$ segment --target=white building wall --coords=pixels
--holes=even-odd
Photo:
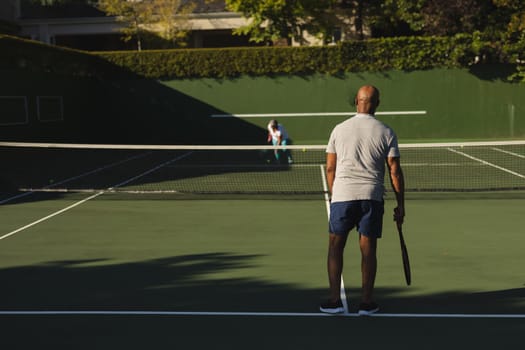
[[[122,25],[113,17],[71,18],[49,19],[19,19],[20,15],[20,0],[0,0],[0,9],[1,17],[8,17],[21,27],[21,36],[28,37],[49,44],[53,44],[55,36],[66,35],[109,34],[118,33]],[[202,42],[199,46],[199,31],[224,30],[232,30],[246,25],[249,21],[240,14],[229,12],[214,12],[216,13],[198,14],[190,15],[188,23],[189,27],[188,29],[194,32],[194,47],[202,47]],[[346,28],[342,28],[342,40],[349,39],[350,21],[343,19],[340,24]],[[308,45],[322,45],[323,41],[305,33],[305,38]],[[293,41],[291,45],[296,46],[301,45],[297,42]]]

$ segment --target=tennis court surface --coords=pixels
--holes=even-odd
[[[401,344],[410,348],[507,347],[521,345],[525,324],[525,298],[523,217],[525,204],[525,143],[512,142],[480,144],[403,145],[402,160],[407,182],[407,218],[404,230],[412,267],[412,286],[405,286],[398,237],[390,217],[394,204],[391,193],[387,193],[384,235],[380,242],[376,297],[382,311],[374,317],[356,317],[360,293],[359,254],[355,234],[349,240],[345,260],[344,282],[349,309],[343,316],[328,316],[318,312],[318,303],[327,296],[326,259],[327,209],[323,173],[324,151],[321,147],[296,146],[288,148],[294,163],[276,164],[271,148],[128,147],[124,146],[98,147],[45,145],[4,145],[0,149],[5,166],[1,179],[2,191],[0,211],[0,323],[5,344],[12,348],[30,348],[38,346],[74,346],[78,348],[136,348],[174,346],[236,348],[290,347],[303,349],[336,346]]]

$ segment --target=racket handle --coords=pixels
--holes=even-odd
[[[396,223],[396,224],[398,231],[401,231],[403,222],[403,218],[401,217],[400,216],[399,210],[396,206],[396,208],[394,208],[394,220]]]

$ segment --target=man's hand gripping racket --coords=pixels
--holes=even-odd
[[[407,285],[411,285],[411,273],[408,252],[405,243],[402,230],[402,226],[404,217],[404,212],[398,208],[394,208],[394,221],[396,221],[397,228],[399,235],[400,242],[402,255],[403,264],[405,277]]]

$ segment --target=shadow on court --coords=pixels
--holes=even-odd
[[[0,315],[0,325],[2,329],[2,343],[12,349],[54,348],[99,349],[144,349],[161,347],[199,349],[320,349],[345,346],[375,349],[390,346],[406,349],[466,349],[519,348],[523,343],[522,336],[525,326],[523,319],[441,318],[322,317],[194,315]],[[262,312],[317,312],[318,298],[327,291],[303,289],[293,285],[267,281],[252,277],[229,279],[214,279],[209,276],[215,273],[250,267],[257,256],[222,253],[210,253],[111,265],[105,260],[82,260],[50,262],[45,264],[0,269],[0,310],[84,310]],[[401,290],[378,288],[378,298],[385,313],[524,313],[523,299],[525,295],[525,288],[481,293],[447,293],[405,298],[396,296]],[[356,295],[357,291],[350,290],[349,294]]]
[[[326,290],[306,289],[293,285],[250,277],[235,278],[213,277],[214,274],[247,268],[253,265],[256,255],[241,255],[226,253],[212,253],[208,254],[188,255],[139,262],[115,264],[102,260],[86,260],[58,261],[35,265],[0,269],[0,279],[2,283],[0,290],[0,310],[127,310],[253,312],[316,312],[320,299],[326,295]],[[399,295],[404,288],[394,289],[378,288],[376,294],[384,313],[414,313],[521,314],[525,314],[525,288],[475,293],[449,291],[435,294],[405,297]],[[358,290],[351,289],[347,291],[350,298],[350,312],[355,312],[357,305],[351,296],[360,295]]]
[[[3,282],[0,291],[0,309],[22,310],[65,309],[156,310],[191,311],[313,311],[317,305],[318,291],[297,290],[292,286],[251,278],[217,279],[209,278],[210,274],[249,267],[256,255],[212,254],[189,255],[134,263],[128,263],[112,265],[102,260],[57,261],[39,265],[10,268],[0,270],[0,278]]]
[[[525,314],[525,303],[522,302],[525,297],[525,288],[520,288],[496,291],[472,293],[455,291],[449,291],[427,295],[425,294],[419,296],[401,297],[397,296],[402,289],[398,289],[378,288],[376,294],[384,313],[445,314]]]

